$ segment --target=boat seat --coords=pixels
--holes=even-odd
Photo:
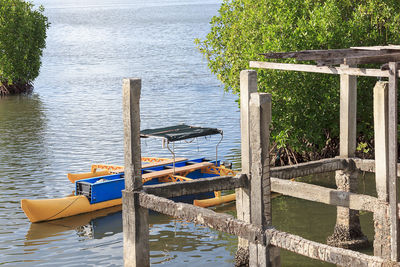
[[[142,163],[142,168],[147,168],[159,166],[169,164],[171,164],[175,161],[172,159],[166,159],[168,160],[159,161],[161,162],[156,162]],[[176,157],[175,162],[179,162],[187,160],[187,158],[177,158]]]
[[[188,160],[187,165],[191,165],[199,163],[194,161],[193,161],[189,161]]]
[[[209,162],[200,162],[202,163],[198,163],[191,165],[180,167],[175,168],[175,174],[177,174],[185,172],[198,170],[203,168],[206,167],[214,165],[213,163]],[[164,170],[159,171],[152,173],[147,173],[142,175],[143,180],[148,180],[146,181],[156,178],[158,178],[174,174],[174,170],[172,169],[166,169]]]
[[[141,171],[143,172],[143,174],[147,173],[151,173],[156,171],[157,170],[146,169]]]

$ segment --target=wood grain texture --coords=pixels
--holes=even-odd
[[[214,165],[213,163],[209,162],[200,162],[202,163],[197,163],[181,167],[177,167],[174,169],[167,169],[154,172],[146,173],[143,174],[142,177],[145,180],[158,178],[163,177],[174,174],[174,173],[178,175],[179,173],[191,171],[199,170],[206,167]]]
[[[355,152],[356,148],[356,129],[357,121],[356,123],[357,113],[357,80],[356,76],[352,75],[345,74],[341,74],[340,77],[340,156],[348,158],[349,157],[354,157]],[[346,69],[351,67],[347,65],[341,65],[340,69]]]
[[[156,195],[162,197],[168,198],[194,194],[201,193],[224,190],[231,190],[237,188],[244,187],[248,187],[248,180],[246,175],[241,174],[234,177],[228,176],[217,177],[203,178],[197,179],[190,181],[170,183],[165,183],[154,185],[145,185],[143,188],[145,193]]]
[[[269,244],[304,256],[342,266],[362,266],[377,267],[400,266],[400,264],[374,256],[370,256],[362,253],[346,249],[338,248],[308,240],[301,237],[274,229],[271,227],[263,231],[262,229],[251,224],[237,219],[230,215],[221,213],[217,213],[211,210],[183,203],[176,203],[170,200],[141,192],[136,192],[139,196],[140,205],[148,209],[151,209],[170,216],[206,226],[214,229],[239,236],[244,239],[256,244],[265,246]]]
[[[238,236],[251,242],[265,244],[266,240],[262,229],[247,222],[236,219],[231,215],[223,213],[217,213],[209,209],[195,206],[189,204],[176,202],[167,199],[142,192],[140,192],[139,195],[140,206],[180,219],[203,225],[214,229]]]
[[[273,192],[279,193],[285,195],[325,204],[350,208],[356,210],[360,210],[374,212],[382,205],[377,198],[371,196],[342,191],[337,190],[311,184],[303,183],[301,182],[289,181],[276,178],[271,178],[271,187]]]
[[[398,75],[397,77],[398,70],[396,62],[389,62],[389,71],[390,75],[389,78],[388,101],[388,143],[389,147],[388,154],[389,168],[388,172],[389,192],[390,219],[391,231],[391,259],[394,261],[400,261],[400,227],[398,217],[398,200],[397,177],[398,147],[398,81]]]
[[[400,266],[400,263],[392,262],[375,256],[371,256],[358,252],[346,249],[334,247],[308,240],[296,235],[291,234],[276,230],[271,228],[266,230],[266,238],[270,244],[275,246],[307,257],[342,266],[355,267],[353,266],[362,267],[389,267]]]
[[[272,224],[271,195],[271,187],[269,173],[269,125],[271,121],[271,95],[264,93],[252,93],[249,104],[250,112],[250,141],[251,163],[250,192],[250,222],[255,225],[265,229]],[[270,248],[265,246],[250,243],[249,248],[249,260],[250,266],[278,266],[270,261],[269,252]]]
[[[283,179],[289,179],[306,176],[310,175],[347,169],[353,167],[351,160],[344,159],[338,158],[332,158],[326,159],[319,160],[303,163],[286,166],[276,167],[272,167],[270,171],[271,172],[270,176]]]
[[[374,69],[356,68],[344,68],[338,67],[320,66],[301,64],[276,63],[271,62],[250,61],[250,68],[259,68],[280,70],[293,71],[299,71],[316,73],[335,74],[341,74],[361,76],[376,77],[389,77],[389,71],[385,70]]]
[[[124,134],[124,155],[125,163],[124,167],[125,177],[125,190],[123,190],[122,199],[124,244],[124,266],[128,267],[150,266],[148,215],[148,211],[140,206],[138,198],[133,195],[133,191],[142,189],[141,164],[140,124],[140,103],[141,79],[123,79],[123,112]]]
[[[353,158],[354,161],[356,165],[356,168],[360,170],[361,171],[370,172],[374,173],[375,171],[375,160],[365,159]],[[398,162],[397,167],[397,177],[400,177],[400,165]]]
[[[252,70],[244,70],[240,72],[240,114],[241,136],[241,150],[242,172],[243,174],[250,175],[251,162],[250,161],[250,156],[249,111],[249,102],[251,93],[257,92],[257,75],[256,71]],[[236,189],[236,204],[237,216],[238,218],[247,222],[250,222],[250,209],[249,188],[244,187],[242,188]],[[248,244],[246,240],[239,238],[238,247],[243,248],[247,250]]]
[[[125,176],[125,189],[129,191],[141,188],[142,184],[141,173],[141,155],[140,132],[140,107],[141,79],[134,78],[136,79],[123,79],[123,113],[124,135],[124,158],[125,164],[124,168]]]
[[[148,210],[140,206],[138,196],[132,191],[122,190],[122,213],[123,227],[124,267],[143,267],[150,266],[150,260],[149,237],[148,214]]]
[[[379,200],[386,202],[390,201],[389,200],[389,196],[388,187],[389,183],[388,179],[389,175],[388,154],[388,82],[378,81],[374,88],[374,129],[375,151],[375,165],[376,175],[375,175],[377,195]]]

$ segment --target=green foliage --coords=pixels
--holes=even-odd
[[[30,84],[39,74],[42,51],[45,47],[46,31],[49,25],[47,18],[43,14],[43,7],[41,6],[36,10],[34,10],[33,4],[25,2],[21,0],[0,0],[0,82],[7,85],[18,84]]]
[[[323,49],[348,48],[352,46],[363,46],[393,44],[400,44],[400,5],[398,0],[362,0],[358,1],[344,0],[224,0],[218,15],[212,18],[210,32],[204,40],[196,40],[199,50],[206,56],[210,68],[224,84],[226,89],[239,95],[239,71],[249,68],[248,63],[252,60],[265,60],[259,53]],[[259,91],[271,93],[273,101],[273,125],[272,138],[281,147],[287,145],[298,151],[318,151],[324,147],[328,139],[339,137],[339,77],[334,75],[266,70],[258,70]],[[358,78],[358,131],[365,139],[372,139],[372,91],[376,78]],[[283,62],[295,62],[288,60]]]
[[[359,142],[357,146],[356,150],[364,153],[368,153],[370,150],[370,148],[369,148],[367,143],[365,142]]]

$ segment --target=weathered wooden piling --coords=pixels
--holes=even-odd
[[[341,74],[340,77],[340,144],[340,158],[351,158],[355,156],[356,146],[357,107],[357,77],[353,75]],[[327,244],[339,247],[348,248],[359,248],[368,246],[368,238],[362,234],[359,218],[359,211],[338,206],[336,223],[333,234],[327,240]],[[359,170],[355,169],[340,170],[336,171],[335,176],[336,183],[338,190],[349,192],[357,192]],[[351,67],[342,63],[341,68],[345,69]]]
[[[357,77],[353,75],[341,74],[340,77],[340,143],[339,152],[340,156],[346,158],[355,156],[356,146],[357,110]],[[349,68],[350,66],[342,64],[340,67],[343,68]]]
[[[375,169],[376,173],[375,175],[377,196],[379,200],[385,203],[389,203],[389,185],[388,181],[389,175],[389,169],[388,152],[389,148],[388,135],[388,82],[378,81],[374,88],[374,118],[375,162]],[[391,245],[389,241],[390,239],[390,226],[388,206],[381,206],[374,214],[374,228],[375,232],[374,243],[374,255],[387,259],[391,259]]]
[[[150,266],[149,255],[149,239],[148,216],[148,210],[140,206],[139,202],[138,195],[134,193],[142,190],[141,164],[140,123],[140,110],[139,106],[141,89],[141,79],[123,79],[123,112],[124,134],[124,158],[125,164],[124,168],[125,176],[125,189],[122,197],[124,245],[124,266],[128,267],[133,266]]]
[[[388,103],[389,119],[388,123],[389,147],[388,155],[389,165],[389,195],[390,217],[390,224],[391,250],[391,259],[394,261],[400,261],[400,228],[398,216],[398,197],[397,182],[398,140],[397,138],[398,134],[398,120],[397,116],[398,108],[397,96],[398,86],[398,62],[389,62],[389,82]]]
[[[383,202],[389,203],[389,206],[383,206],[379,211],[374,214],[375,235],[374,248],[374,254],[395,261],[399,261],[399,230],[398,207],[397,176],[397,133],[398,129],[397,116],[397,63],[389,62],[389,81],[385,82],[381,81],[377,82],[374,88],[374,117],[375,139],[375,160],[376,182],[376,187],[378,199]]]
[[[237,217],[243,221],[252,223],[265,229],[272,224],[271,219],[271,204],[270,202],[271,194],[269,174],[269,126],[271,119],[271,96],[268,94],[261,94],[257,93],[257,72],[249,70],[245,70],[240,73],[241,103],[241,144],[242,174],[246,174],[250,179],[249,187],[244,187],[236,190],[236,197]],[[280,266],[279,249],[272,247],[268,247],[264,245],[251,243],[249,245],[247,241],[239,237],[238,250],[236,256],[236,266],[244,265],[248,263],[252,266],[258,263],[258,266]]]
[[[397,177],[398,147],[398,62],[389,62],[389,78],[388,101],[388,144],[389,142],[388,159],[389,169],[388,173],[389,177],[388,181],[389,185],[389,198],[390,214],[391,236],[391,260],[396,261],[400,261],[400,228],[398,216],[398,200]]]
[[[251,93],[257,92],[257,72],[253,70],[244,70],[240,72],[240,103],[241,107],[240,114],[241,136],[241,151],[242,173],[248,175],[250,174],[251,166],[250,137],[249,123],[250,119],[249,115],[250,113],[248,104],[250,100]],[[242,188],[236,189],[236,204],[237,218],[246,222],[250,222],[250,193],[249,188],[244,187]],[[238,244],[238,250],[236,254],[235,264],[239,266],[248,262],[248,241],[239,237]]]
[[[265,231],[268,226],[272,226],[271,191],[270,173],[269,150],[270,134],[269,125],[271,121],[271,95],[264,93],[252,93],[249,104],[250,116],[250,145],[251,163],[250,186],[250,222],[254,225],[260,227]],[[280,266],[279,249],[265,244],[261,244],[249,243],[249,262],[250,266]]]

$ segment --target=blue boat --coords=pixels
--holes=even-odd
[[[220,176],[211,170],[215,167],[221,167],[220,162],[210,161],[203,158],[197,158],[199,159],[187,160],[175,163],[175,171],[173,171],[173,164],[169,164],[161,166],[145,168],[142,169],[143,180],[147,180],[143,185],[151,185],[169,182],[176,182],[204,178]],[[93,204],[123,197],[121,191],[125,189],[124,173],[119,173],[117,174],[109,175],[75,181],[76,195],[85,195],[89,200],[90,204]],[[204,193],[173,198],[174,201],[193,203],[194,198],[199,200],[217,197],[214,192],[207,192],[209,193]],[[213,166],[210,170],[209,166]]]
[[[145,130],[141,132],[141,137],[145,138],[150,137],[155,137],[162,138],[167,147],[171,151],[173,158],[172,163],[165,164],[161,162],[148,166],[142,165],[142,180],[144,185],[151,185],[163,183],[188,181],[201,178],[205,178],[228,175],[232,176],[236,174],[235,172],[221,164],[217,157],[218,145],[221,141],[223,136],[222,131],[214,128],[207,128],[184,125]],[[125,188],[123,166],[107,165],[92,165],[92,172],[88,174],[91,178],[81,179],[75,181],[75,196],[52,199],[21,200],[21,207],[31,222],[47,221],[93,211],[119,205],[121,205],[122,190]],[[203,136],[213,135],[214,134],[220,134],[221,138],[216,148],[216,159],[213,161],[202,158],[187,160],[180,158],[176,161],[174,148],[171,150],[168,145],[172,142]],[[232,201],[236,198],[234,193],[223,197],[219,191],[171,198],[176,201],[191,203],[204,207],[216,205]],[[104,175],[97,175],[102,172],[95,171],[96,167],[100,169],[105,168],[107,174],[110,171],[116,173]],[[80,175],[78,174],[73,179],[86,176],[87,174]]]

